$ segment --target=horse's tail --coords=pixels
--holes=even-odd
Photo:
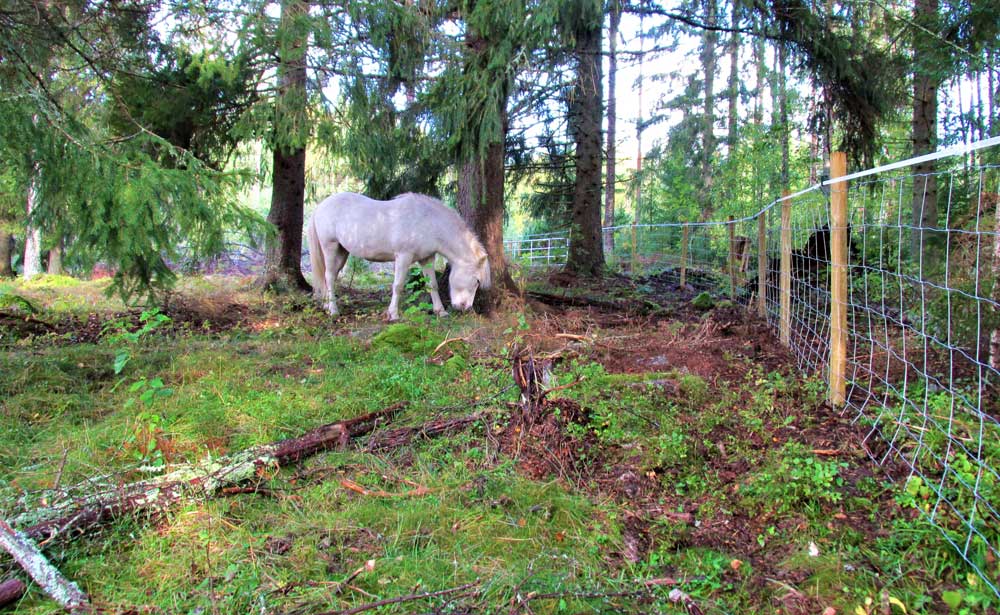
[[[312,283],[315,297],[325,297],[328,292],[326,285],[326,274],[325,260],[316,229],[314,218],[310,218],[307,230],[307,240],[310,252],[310,259],[312,266]]]

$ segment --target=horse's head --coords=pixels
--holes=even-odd
[[[486,254],[483,252],[474,262],[453,266],[449,279],[449,286],[451,303],[456,309],[464,311],[472,307],[478,288],[489,289],[491,285],[491,272]]]

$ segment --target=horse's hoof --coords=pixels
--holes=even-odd
[[[448,312],[446,310],[442,310],[440,311],[435,311],[436,316],[443,318],[448,316]]]

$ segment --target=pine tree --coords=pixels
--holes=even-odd
[[[574,91],[568,118],[569,130],[574,140],[576,167],[569,250],[566,266],[567,270],[589,276],[602,275],[605,261],[601,236],[601,221],[602,103],[601,37],[602,29],[601,6],[598,0],[576,0],[569,9],[571,25],[568,29],[573,41],[576,73]]]

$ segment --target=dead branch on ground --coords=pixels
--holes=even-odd
[[[18,579],[12,578],[0,583],[0,609],[20,599],[26,591],[26,587],[24,583]]]
[[[229,488],[252,484],[274,473],[282,466],[326,450],[345,447],[352,439],[372,432],[378,424],[388,421],[407,404],[400,402],[385,409],[354,418],[321,426],[300,436],[265,445],[254,447],[232,455],[191,464],[172,466],[167,474],[125,485],[116,485],[88,495],[66,498],[64,492],[52,492],[44,498],[55,503],[45,507],[29,511],[12,520],[28,537],[49,541],[72,530],[81,531],[122,515],[140,511],[155,515],[165,510],[184,498],[212,496]]]
[[[90,610],[90,602],[88,596],[74,583],[65,578],[45,557],[38,548],[27,536],[11,527],[5,520],[0,519],[0,544],[46,593],[65,609],[71,612]]]

